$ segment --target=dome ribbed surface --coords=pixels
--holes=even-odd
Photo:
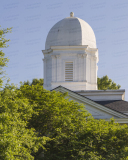
[[[63,19],[55,24],[51,29],[48,34],[45,45],[45,49],[50,49],[51,46],[72,46],[87,45],[91,48],[96,48],[96,40],[95,35],[92,29],[88,23],[87,23],[83,20],[79,18],[75,17],[69,17],[64,19]]]

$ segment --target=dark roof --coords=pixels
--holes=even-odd
[[[108,108],[112,109],[116,111],[118,111],[124,113],[128,113],[128,102],[123,100],[112,100],[108,101],[94,101],[97,103],[107,107]]]

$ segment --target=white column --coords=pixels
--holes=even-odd
[[[77,81],[77,58],[75,58],[75,60],[73,62],[73,81]]]
[[[93,83],[93,75],[94,77],[93,72],[93,58],[91,56],[90,61],[90,83]]]
[[[97,77],[97,73],[96,68],[97,70],[96,64],[97,66],[96,61],[97,58],[95,57],[91,57],[91,82],[92,84],[96,84],[97,80],[96,81]]]
[[[47,83],[47,77],[46,73],[47,73],[46,69],[48,69],[46,67],[47,59],[41,59],[43,60],[44,72],[44,87]]]
[[[77,63],[78,69],[78,80],[80,83],[81,79],[81,54],[79,54],[77,55],[78,59],[78,65]]]
[[[52,61],[52,82],[55,82],[56,80],[56,56],[55,55],[51,55]]]
[[[87,54],[86,61],[86,79],[88,83],[90,83],[91,69],[91,65],[90,58]]]
[[[86,63],[85,74],[85,79],[87,83],[87,63],[88,55],[86,53],[86,58],[85,59]]]
[[[61,72],[60,68],[61,69],[60,59],[60,55],[56,55],[57,60],[56,67],[56,80],[57,82],[60,81],[61,74],[60,70]]]
[[[87,54],[83,54],[82,57],[83,55],[83,68],[84,66],[83,71],[83,81],[86,82],[87,80],[87,69],[86,71],[87,65],[87,61],[86,63],[87,59]]]
[[[92,58],[94,59],[94,76],[95,74],[94,79],[94,83],[98,84],[97,83],[97,57]]]
[[[77,53],[76,67],[76,81],[79,81],[79,58]]]

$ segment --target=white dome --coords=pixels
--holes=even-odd
[[[68,17],[64,19],[63,19],[55,24],[51,29],[49,32],[46,40],[45,49],[49,49],[52,46],[74,46],[83,45],[87,45],[91,48],[96,48],[96,40],[95,35],[92,29],[88,23],[87,23],[83,20],[79,18],[75,17]]]

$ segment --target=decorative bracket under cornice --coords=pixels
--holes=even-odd
[[[52,52],[53,50],[51,48],[47,50],[42,50],[43,55],[44,54],[48,54]]]

